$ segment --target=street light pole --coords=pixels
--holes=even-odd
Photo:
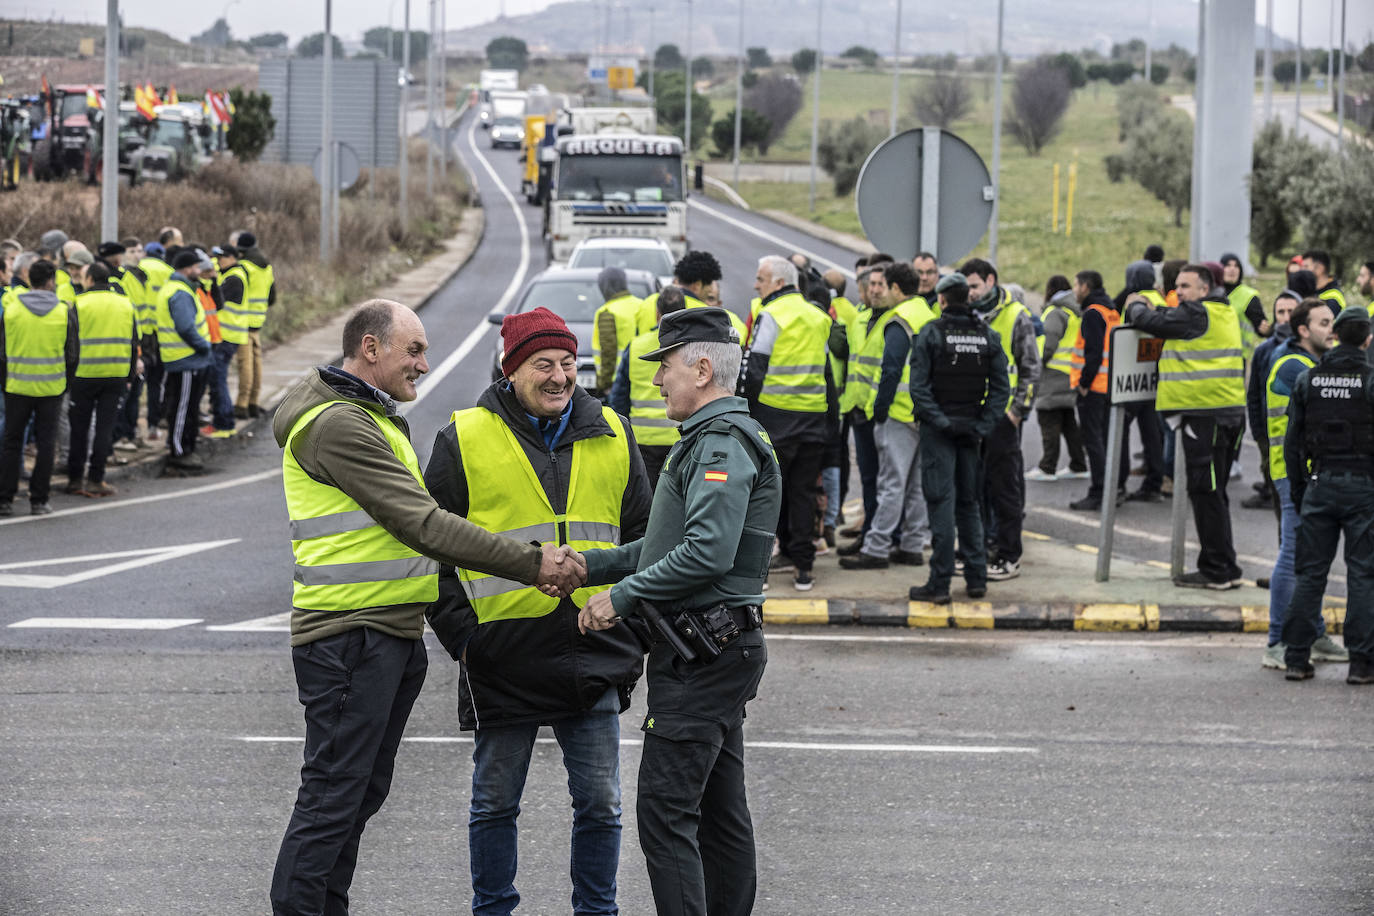
[[[1299,134],[1301,130],[1301,105],[1303,74],[1302,14],[1303,10],[1303,0],[1298,0],[1295,78],[1296,93],[1295,98],[1295,117],[1294,130],[1295,134]]]
[[[325,13],[321,92],[322,127],[319,247],[319,254],[321,262],[328,262],[331,254],[333,217],[332,210],[335,180],[332,120],[332,0],[325,0]]]
[[[892,67],[892,80],[890,110],[890,130],[889,135],[893,136],[897,131],[898,115],[899,81],[901,42],[902,0],[896,0],[896,24],[894,32],[894,49]]]
[[[434,192],[434,149],[433,134],[435,123],[434,100],[434,87],[436,76],[434,45],[434,34],[436,26],[436,0],[429,0],[428,17],[428,33],[426,71],[426,197],[432,199]]]
[[[1340,64],[1337,107],[1337,116],[1338,130],[1337,135],[1338,149],[1343,148],[1343,130],[1345,107],[1346,66],[1345,58],[1346,36],[1346,0],[1341,0],[1340,59]]]
[[[440,0],[439,9],[439,59],[438,68],[439,78],[438,83],[440,122],[440,142],[439,174],[441,183],[446,182],[448,143],[448,124],[446,111],[447,93],[446,66],[446,14],[447,0]]]
[[[734,140],[733,179],[734,186],[738,191],[740,167],[742,122],[742,80],[745,62],[744,35],[744,0],[739,1],[739,11],[738,38]]]
[[[647,89],[650,100],[654,98],[655,53],[654,38],[654,6],[650,5],[648,9],[649,13],[648,69]]]
[[[102,140],[101,241],[114,240],[118,237],[118,145],[120,93],[118,72],[119,44],[118,0],[107,0],[107,23],[105,45],[105,75],[102,124]]]
[[[993,105],[992,169],[993,197],[989,233],[989,259],[995,266],[998,256],[998,228],[1000,204],[1000,175],[1003,75],[1003,44],[1005,0],[998,0],[998,10]]]
[[[410,76],[410,0],[404,0],[404,10],[401,89],[400,100],[399,181],[399,204],[401,236],[405,236],[408,230],[408,112]]]
[[[1147,85],[1151,83],[1152,71],[1152,45],[1155,31],[1154,0],[1148,0],[1147,7],[1147,38],[1145,44],[1144,81]]]
[[[1273,117],[1272,97],[1273,67],[1272,53],[1273,49],[1273,14],[1274,0],[1266,0],[1266,26],[1265,45],[1263,63],[1263,97],[1264,117],[1266,125]]]
[[[693,7],[692,0],[687,0],[686,69],[685,94],[685,155],[689,164],[692,151],[692,97],[693,93],[692,76],[692,49]]]
[[[823,0],[817,0],[817,38],[815,54],[813,81],[813,102],[812,133],[810,151],[810,168],[809,211],[814,214],[816,205],[819,116],[821,69],[823,54],[821,43],[822,37]]]

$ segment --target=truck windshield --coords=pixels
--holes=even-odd
[[[558,164],[558,198],[565,200],[596,200],[632,202],[682,201],[680,156],[606,155],[563,155]]]
[[[496,117],[493,122],[493,126],[506,127],[523,127],[520,119],[513,117]]]

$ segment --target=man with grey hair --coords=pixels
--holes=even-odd
[[[611,589],[593,594],[578,617],[581,628],[600,631],[642,612],[643,603],[653,603],[670,622],[687,612],[707,617],[720,634],[711,644],[722,646],[710,666],[679,657],[666,640],[654,640],[646,666],[649,694],[638,783],[637,820],[657,913],[748,915],[756,894],[755,842],[745,791],[743,725],[746,702],[756,695],[767,658],[761,626],[764,581],[781,499],[781,474],[764,430],[733,391],[740,358],[737,336],[724,309],[689,308],[664,316],[659,327],[661,346],[640,358],[660,362],[654,380],[663,392],[668,417],[681,423],[682,439],[674,446],[655,493],[645,537],[617,548],[586,551],[589,585],[616,582]]]
[[[781,467],[784,495],[777,536],[779,552],[769,567],[775,571],[795,570],[792,583],[798,591],[808,591],[815,585],[812,573],[815,555],[816,485],[822,467],[826,441],[838,435],[838,393],[829,362],[830,337],[834,323],[828,313],[807,300],[797,291],[797,265],[780,256],[767,256],[759,260],[755,285],[762,306],[751,330],[750,346],[742,376],[741,393],[749,400],[751,413],[770,434]]]
[[[596,282],[605,303],[594,314],[593,351],[596,367],[596,388],[598,393],[608,394],[614,381],[616,366],[621,352],[635,335],[636,321],[642,302],[628,291],[626,272],[621,267],[607,266],[600,271]]]

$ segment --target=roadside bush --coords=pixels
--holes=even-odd
[[[886,129],[877,127],[860,116],[837,126],[828,121],[824,123],[818,143],[818,159],[821,166],[832,178],[836,195],[846,195],[853,191],[863,165],[871,151],[888,136]]]
[[[1069,80],[1062,69],[1046,59],[1040,59],[1021,69],[1016,75],[1007,122],[1008,128],[1031,156],[1037,156],[1042,148],[1058,134],[1063,116],[1070,104],[1071,90]]]

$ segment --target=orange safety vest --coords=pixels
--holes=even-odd
[[[214,344],[221,342],[222,338],[215,302],[210,292],[202,287],[197,287],[197,293],[206,319],[210,342]]]
[[[1097,303],[1091,303],[1087,308],[1102,315],[1106,323],[1106,329],[1103,340],[1102,360],[1097,373],[1093,379],[1090,390],[1095,393],[1106,394],[1108,390],[1108,371],[1111,335],[1114,327],[1121,323],[1121,316],[1114,310]],[[1070,381],[1073,388],[1080,388],[1082,370],[1085,366],[1085,340],[1080,322],[1079,332],[1071,357]]]

